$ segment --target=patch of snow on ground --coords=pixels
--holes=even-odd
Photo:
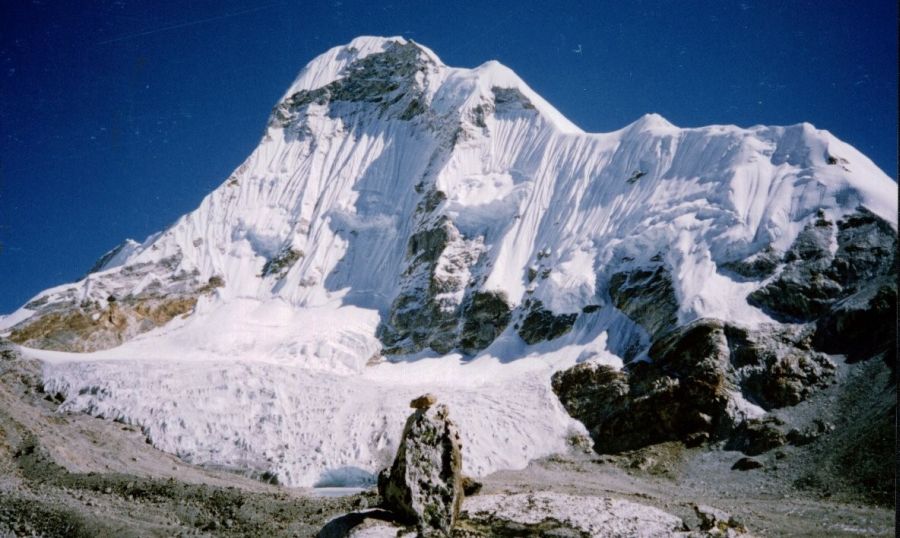
[[[548,492],[508,495],[483,495],[465,499],[463,509],[472,519],[495,518],[535,525],[548,518],[552,518],[588,533],[592,536],[603,537],[639,537],[672,536],[683,529],[683,523],[680,518],[652,507],[617,499],[580,496]]]

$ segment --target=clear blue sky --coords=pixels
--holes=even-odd
[[[648,112],[658,112],[678,126],[784,124],[809,121],[859,148],[893,177],[897,170],[897,5],[895,1],[756,1],[560,2],[442,2],[298,2],[168,1],[24,2],[6,0],[0,6],[0,311],[9,313],[41,289],[80,278],[99,256],[128,237],[141,240],[197,206],[203,196],[225,179],[259,142],[269,111],[305,63],[323,51],[360,35],[402,35],[431,47],[448,65],[472,67],[494,58],[509,66],[574,122],[588,131],[614,131]]]

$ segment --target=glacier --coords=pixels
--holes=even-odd
[[[619,275],[654,266],[666,267],[673,303],[670,321],[679,325],[703,318],[717,318],[755,327],[775,321],[745,299],[771,277],[739,278],[723,268],[769,251],[785,252],[804,228],[819,217],[836,221],[862,206],[897,228],[897,184],[856,149],[812,125],[679,128],[654,113],[612,133],[586,133],[562,115],[507,68],[493,60],[473,69],[449,68],[428,48],[400,37],[360,37],[310,61],[274,108],[258,148],[193,211],[138,245],[132,241],[111,252],[82,281],[46,290],[0,322],[0,331],[14,335],[49,315],[83,308],[96,321],[132,298],[190,297],[172,314],[110,319],[113,340],[99,338],[93,351],[78,354],[50,336],[23,341],[25,354],[44,360],[45,390],[65,396],[62,408],[138,425],[155,446],[197,464],[270,473],[289,486],[340,485],[370,481],[393,455],[410,399],[428,391],[447,404],[463,435],[464,472],[478,476],[502,469],[522,468],[532,459],[559,452],[587,432],[568,415],[549,386],[552,373],[585,361],[614,366],[645,359],[658,324],[620,310],[610,292]],[[530,318],[559,328],[525,342],[521,330]],[[497,307],[489,315],[475,312],[479,299]],[[761,411],[746,403],[748,417]]]

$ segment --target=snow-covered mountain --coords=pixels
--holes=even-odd
[[[275,107],[258,148],[195,210],[140,244],[129,241],[105,255],[82,281],[47,290],[0,322],[10,338],[46,360],[47,390],[64,394],[67,408],[140,424],[155,445],[193,461],[269,472],[291,485],[329,484],[368,478],[390,458],[409,399],[427,388],[448,404],[463,433],[466,470],[474,474],[523,465],[530,459],[562,449],[585,428],[569,416],[550,387],[551,373],[582,363],[614,366],[653,357],[650,346],[675,328],[709,317],[751,331],[818,320],[832,303],[855,293],[856,280],[833,278],[839,289],[812,307],[783,304],[785,280],[799,270],[797,250],[811,240],[823,259],[839,259],[855,217],[879,229],[889,243],[897,228],[897,184],[854,148],[812,125],[679,128],[652,113],[613,133],[584,133],[497,61],[471,69],[449,68],[429,49],[402,38],[363,37],[326,52],[308,64]],[[729,410],[738,419],[763,414],[762,403],[734,392]],[[870,271],[875,277],[890,269],[890,260]]]

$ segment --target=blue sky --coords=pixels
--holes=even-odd
[[[577,125],[592,132],[618,129],[647,112],[658,112],[678,126],[814,123],[861,149],[892,177],[897,172],[897,4],[893,0],[852,2],[789,1],[699,2],[505,2],[334,2],[132,1],[34,2],[5,1],[0,10],[0,314],[12,311],[40,290],[80,278],[99,256],[128,237],[141,240],[197,206],[257,145],[270,110],[304,64],[323,51],[360,35],[402,35],[429,46],[449,65],[473,67],[493,58],[505,63]]]

